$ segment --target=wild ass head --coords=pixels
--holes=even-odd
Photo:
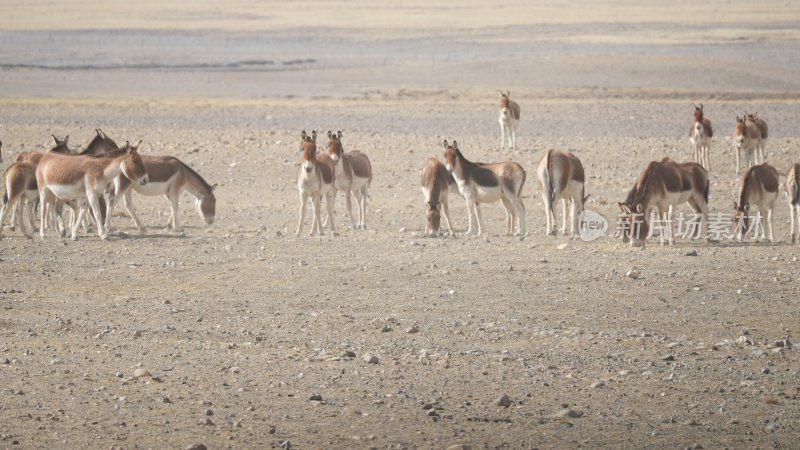
[[[618,218],[618,225],[621,232],[622,241],[626,243],[630,242],[632,246],[643,247],[649,232],[649,224],[646,217],[642,202],[635,202],[630,200],[618,203],[621,212]]]
[[[697,122],[702,122],[704,117],[703,116],[703,105],[702,103],[698,105],[700,106],[693,104],[694,108],[694,120]]]
[[[431,198],[431,201],[425,203],[427,214],[427,226],[424,234],[436,237],[439,234],[441,217],[440,211],[441,209],[441,203],[439,203],[438,198]]]
[[[216,200],[214,192],[217,185],[213,184],[204,196],[197,198],[195,202],[197,208],[207,225],[213,225],[215,218],[215,208]]]
[[[458,149],[457,142],[453,140],[452,144],[448,144],[448,141],[445,139],[443,143],[444,145],[444,161],[445,167],[449,173],[453,173],[453,172],[458,164],[461,156],[460,150]]]
[[[334,135],[330,130],[326,133],[329,140],[327,147],[327,152],[330,157],[333,161],[336,165],[342,159],[343,155],[343,147],[341,141],[342,133],[343,132],[339,131]]]
[[[747,231],[750,227],[750,222],[751,218],[749,217],[750,205],[749,203],[740,204],[734,200],[733,205],[734,211],[732,217],[732,221],[733,233],[739,241],[742,241]]]
[[[54,135],[51,135],[54,140],[55,144],[49,151],[54,152],[68,154],[76,154],[76,151],[69,147],[68,141],[69,139],[69,135],[66,135],[62,141]]]
[[[316,162],[316,140],[317,134],[315,130],[312,130],[312,134],[310,136],[306,134],[305,129],[301,133],[301,143],[300,147],[301,157],[301,165],[305,172],[310,174],[314,170]]]
[[[138,149],[141,143],[141,139],[134,147],[130,143],[126,141],[124,157],[121,164],[122,172],[129,179],[136,182],[141,185],[145,185],[149,182],[149,177],[142,158],[138,153]]]
[[[734,137],[733,135],[734,143],[738,149],[740,148],[747,134],[747,126],[745,118],[741,118],[737,116],[736,119],[737,123],[734,130]]]
[[[501,91],[497,91],[500,93],[500,103],[501,115],[506,119],[504,120],[509,120],[513,118],[513,114],[510,108],[510,91],[506,91],[506,94]]]

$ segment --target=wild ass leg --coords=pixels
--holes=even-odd
[[[308,196],[304,192],[300,192],[300,204],[299,219],[298,226],[296,231],[295,236],[299,236],[302,231],[303,226],[305,217],[305,212]]]
[[[566,229],[567,207],[567,199],[562,197],[561,201],[562,205],[562,221],[561,232],[562,236],[566,235]]]
[[[674,205],[669,205],[668,207],[666,221],[667,219],[668,239],[668,244],[673,245],[677,242],[676,241],[674,233],[673,220],[672,221],[674,210]]]
[[[103,225],[103,220],[99,198],[99,195],[92,192],[88,192],[87,195],[88,200],[91,207],[94,218],[97,225],[98,233],[101,240],[105,240],[108,238],[107,233]],[[82,216],[81,211],[78,216],[78,222],[81,222]],[[73,239],[75,236],[75,228],[73,228]]]
[[[182,228],[178,225],[179,205],[179,196],[175,193],[170,193],[169,198],[171,205],[172,228],[174,232],[178,232],[178,233],[182,232]]]
[[[516,124],[512,124],[514,125],[510,125],[510,129],[511,141],[510,145],[512,149],[516,149]]]
[[[327,215],[329,218],[329,228],[334,236],[339,236],[335,228],[333,216],[333,210],[334,204],[333,199],[333,195],[330,193],[325,195],[326,201],[326,207]]]
[[[476,203],[470,195],[466,195],[466,205],[468,213],[468,229],[465,235],[472,235],[476,233],[476,228],[480,228],[474,223],[478,221],[477,220],[476,215],[478,214],[476,211]]]
[[[322,225],[323,227],[327,226],[329,220],[332,220],[332,213],[327,213],[326,211],[326,216],[324,217],[322,221]],[[338,191],[334,186],[332,189],[334,202],[334,207],[335,205],[335,199],[338,192]]]
[[[348,188],[345,192],[346,202],[346,206],[348,214],[350,220],[350,224],[352,229],[357,229],[359,225],[355,222],[352,210],[352,197],[355,193]]]
[[[123,206],[125,210],[134,222],[136,226],[140,232],[144,232],[146,229],[142,224],[135,212],[135,211],[132,199],[132,191],[127,191],[123,197]]]
[[[442,208],[442,214],[444,217],[448,228],[449,234],[451,237],[455,234],[451,224],[449,212],[449,207],[447,199],[445,197],[445,201],[441,202]]]
[[[766,206],[766,213],[768,230],[769,236],[769,241],[772,242],[774,241],[773,227],[772,214],[773,208],[768,206],[767,208]]]
[[[501,122],[500,124],[501,134],[501,148],[502,150],[505,146],[505,124]]]
[[[322,197],[320,193],[315,193],[311,198],[313,212],[314,216],[312,222],[312,229],[310,234],[312,236],[316,233],[320,236],[324,235],[321,223],[321,207]]]
[[[15,210],[16,204],[9,200],[7,203],[0,206],[0,238],[2,235],[2,230],[6,213],[10,210],[12,211],[12,223],[15,218],[14,216],[15,214]]]
[[[710,172],[711,167],[710,166],[710,140],[709,138],[709,142],[706,143],[703,148],[704,150],[703,154],[705,161],[705,167],[707,172]]]
[[[554,235],[554,219],[555,221],[553,206],[550,200],[549,196],[546,192],[542,192],[542,197],[545,209],[546,221],[546,235]]]
[[[576,216],[577,210],[577,206],[575,198],[572,198],[570,204],[570,216],[569,214],[570,222],[570,237],[574,237],[577,233],[577,220]]]
[[[501,198],[501,202],[506,213],[506,221],[507,229],[506,236],[511,236],[513,233],[513,228],[514,224],[515,216],[513,212],[512,206],[510,202],[506,197]]]
[[[368,196],[367,189],[366,185],[359,190],[360,194],[358,199],[359,209],[359,225],[361,229],[367,229],[366,222],[367,198]]]
[[[77,235],[78,229],[83,218],[86,212],[86,207],[80,207],[76,216],[76,220],[71,224],[71,240],[75,241],[78,239]]]

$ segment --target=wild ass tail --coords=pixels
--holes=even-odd
[[[545,158],[545,173],[544,175],[546,179],[545,182],[545,186],[547,190],[547,194],[551,208],[554,203],[556,194],[553,177],[552,176],[551,157],[552,149],[547,151]]]
[[[705,201],[707,205],[709,200],[710,186],[710,182],[707,178],[704,186],[703,195],[704,201]]]

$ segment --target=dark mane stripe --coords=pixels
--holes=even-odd
[[[207,183],[205,179],[201,176],[193,169],[182,161],[178,159],[178,162],[187,170],[189,174],[201,183],[201,184],[206,190],[211,191],[213,190],[212,186]]]

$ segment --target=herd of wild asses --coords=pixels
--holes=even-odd
[[[93,220],[100,238],[106,240],[116,204],[122,198],[124,208],[139,230],[145,230],[133,209],[132,190],[142,195],[165,195],[172,203],[168,227],[179,231],[178,200],[183,189],[195,196],[198,211],[209,226],[215,218],[215,190],[199,174],[175,157],[139,155],[137,145],[119,145],[97,128],[95,137],[84,150],[70,148],[67,138],[55,139],[55,146],[48,152],[21,152],[3,174],[4,193],[0,210],[0,234],[6,216],[11,213],[12,230],[15,225],[29,238],[24,216],[35,231],[34,209],[38,207],[40,237],[44,238],[48,226],[64,237],[69,227],[74,240],[80,227],[87,229]],[[687,202],[699,220],[694,238],[708,238],[710,148],[713,129],[700,104],[695,106],[689,134],[696,162],[678,163],[669,158],[647,163],[620,207],[617,236],[634,246],[643,246],[647,237],[652,236],[653,214],[660,227],[659,238],[662,244],[675,242],[673,209]],[[426,212],[425,236],[438,236],[443,214],[450,236],[454,234],[449,213],[448,194],[453,184],[466,202],[469,225],[465,235],[482,234],[483,226],[479,204],[500,201],[507,215],[507,235],[525,236],[526,230],[522,190],[527,176],[524,168],[515,162],[484,163],[468,161],[455,141],[444,141],[443,161],[429,157],[421,171],[421,185]],[[311,200],[313,212],[311,234],[323,235],[325,225],[335,235],[333,207],[337,191],[344,191],[351,229],[366,229],[366,205],[373,174],[369,157],[360,151],[343,152],[342,133],[328,131],[326,151],[317,151],[317,132],[302,132],[297,183],[300,196],[300,209],[296,236],[303,231],[307,201]],[[740,171],[740,157],[746,161],[728,223],[738,241],[750,235],[774,241],[772,211],[781,189],[789,200],[792,243],[800,238],[800,164],[794,163],[786,173],[786,181],[781,184],[778,171],[765,162],[764,151],[768,133],[767,123],[755,113],[737,117],[732,139],[735,148],[737,175]],[[555,202],[562,200],[562,234],[573,236],[580,231],[586,199],[584,166],[573,153],[548,149],[537,163],[536,174],[545,209],[547,235],[555,235]],[[521,110],[508,91],[500,93],[501,147],[516,148],[516,132]],[[68,224],[61,217],[65,206],[72,210]],[[355,197],[358,213],[355,219],[350,198]],[[322,217],[322,199],[326,201],[326,215]]]
[[[132,189],[143,195],[163,195],[170,199],[172,210],[167,226],[179,232],[178,201],[180,193],[185,189],[195,196],[198,209],[208,225],[212,224],[215,216],[215,203],[214,188],[192,169],[175,157],[140,155],[138,151],[139,144],[132,145],[127,141],[122,147],[97,128],[96,135],[85,149],[77,149],[69,146],[69,135],[62,140],[54,136],[55,145],[47,152],[21,152],[3,174],[4,192],[0,209],[0,230],[8,212],[12,213],[11,223],[16,225],[25,236],[29,237],[24,217],[27,213],[29,227],[35,231],[34,208],[38,204],[40,237],[44,238],[46,229],[51,226],[61,237],[66,235],[66,227],[61,213],[65,205],[72,210],[70,225],[72,239],[77,239],[78,228],[89,224],[84,219],[86,212],[90,213],[101,239],[106,239],[111,222],[113,208],[121,196],[125,210],[140,230],[145,230],[134,211],[131,193]]]

